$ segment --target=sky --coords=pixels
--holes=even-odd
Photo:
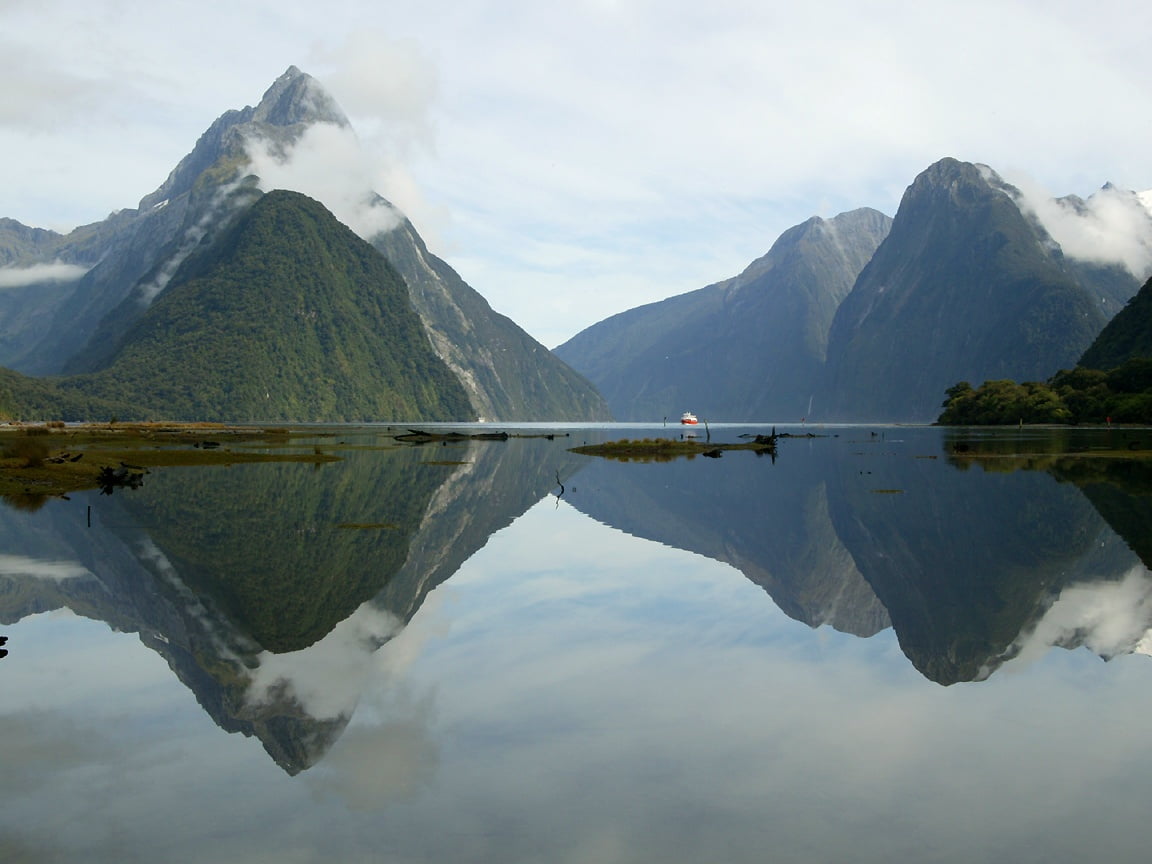
[[[633,0],[375,2],[47,0],[0,0],[0,215],[60,231],[101,219],[154,191],[212,121],[227,110],[253,104],[291,64],[316,77],[345,109],[361,141],[375,187],[407,213],[430,246],[493,305],[550,348],[609,315],[735,276],[795,223],[868,205],[894,216],[903,192],[920,172],[944,156],[990,165],[1003,176],[1055,194],[1088,196],[1108,181],[1132,191],[1152,189],[1152,76],[1148,76],[1146,34],[1152,31],[1152,7],[1138,0],[966,0],[828,0],[824,2]]]

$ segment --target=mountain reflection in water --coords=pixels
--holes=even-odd
[[[417,650],[400,638],[434,589],[451,579],[494,536],[531,511],[538,551],[497,546],[511,591],[530,573],[572,599],[571,621],[598,614],[562,555],[573,509],[619,531],[731,565],[793,620],[870,641],[891,627],[903,653],[922,677],[942,685],[987,680],[1005,663],[1035,661],[1055,647],[1087,649],[1104,658],[1151,651],[1152,605],[1152,474],[1143,460],[1084,458],[1110,431],[1084,432],[1054,448],[1011,433],[847,428],[821,430],[821,437],[783,439],[776,461],[730,451],[721,458],[628,464],[571,454],[567,447],[614,433],[609,429],[576,429],[571,439],[518,438],[396,448],[372,429],[350,431],[334,447],[345,461],[316,467],[287,464],[158,470],[137,490],[99,499],[94,493],[51,503],[36,512],[0,508],[0,619],[11,638],[4,670],[21,663],[20,626],[60,608],[140,637],[221,729],[256,737],[279,767],[292,776],[318,765],[332,749],[332,769],[358,778],[351,797],[380,804],[395,799],[392,780],[364,774],[350,753],[388,753],[389,777],[405,776],[405,789],[428,788],[445,756],[429,731],[435,710],[430,697],[412,696],[399,722],[363,729],[349,724],[384,667],[401,669]],[[627,565],[629,547],[605,535],[604,571]],[[599,645],[604,663],[632,654],[626,631]],[[605,604],[626,603],[647,577],[617,580]],[[522,598],[529,615],[491,633],[514,644],[515,628],[533,632],[532,598]],[[548,732],[523,733],[510,716],[490,736],[529,734],[548,747]],[[676,612],[685,623],[708,609]],[[750,587],[742,603],[764,595]],[[738,428],[710,432],[735,438]]]

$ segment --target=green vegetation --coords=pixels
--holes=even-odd
[[[226,422],[349,422],[386,419],[473,420],[474,411],[460,382],[434,352],[399,275],[376,250],[335,219],[321,204],[296,193],[278,191],[263,196],[211,245],[188,258],[153,305],[126,329],[103,369],[87,374],[43,381],[7,372],[0,373],[0,415],[12,418],[208,420]]]
[[[945,410],[937,421],[943,425],[1003,425],[1021,423],[1066,423],[1072,415],[1056,394],[1047,386],[1033,382],[1019,384],[1007,379],[985,382],[980,388],[974,389],[965,380],[947,389],[948,398],[944,404]]]
[[[1106,423],[1152,424],[1152,357],[1132,358],[1113,370],[1105,371],[1080,367],[1059,372],[1045,383],[1029,382],[1019,384],[1009,380],[987,381],[976,390],[965,380],[950,387],[937,422],[943,425],[977,425]]]
[[[1115,315],[1080,359],[1080,365],[1092,369],[1113,369],[1121,366],[1131,359],[1152,354],[1152,280],[1149,280],[1133,298]]]
[[[420,468],[421,452],[399,447],[389,453],[340,450],[345,462],[338,470],[281,464],[198,470],[157,472],[146,481],[147,495],[126,494],[121,502],[201,600],[228,618],[236,628],[265,650],[280,653],[299,650],[320,640],[361,605],[379,594],[403,567],[432,495],[443,485],[451,473]]]
[[[61,389],[55,380],[29,377],[0,367],[0,420],[39,420],[48,419],[70,421],[105,421],[115,417],[132,417],[136,413],[130,403],[100,398],[79,390]]]
[[[977,390],[964,380],[948,389],[943,412],[937,421],[944,425],[995,425],[1025,423],[1103,423],[1152,424],[1152,280],[1149,280],[1118,314],[1104,328],[1073,369],[1060,371],[1045,383],[1027,382],[1019,385],[1009,380],[987,381]]]

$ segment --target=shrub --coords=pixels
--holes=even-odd
[[[7,443],[3,451],[4,457],[10,459],[20,459],[23,463],[23,467],[33,468],[42,466],[50,451],[48,444],[37,436],[33,437],[20,436]]]

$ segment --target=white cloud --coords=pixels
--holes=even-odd
[[[1086,200],[1053,198],[1049,193],[1027,177],[1011,180],[1021,194],[1018,204],[1033,215],[1069,257],[1098,263],[1123,265],[1134,277],[1142,281],[1152,272],[1152,215],[1139,195],[1107,184]]]
[[[24,287],[35,284],[63,281],[73,281],[80,278],[87,273],[90,268],[56,261],[51,263],[44,263],[21,267],[8,267],[0,268],[0,289]]]
[[[214,224],[219,222],[228,208],[237,206],[231,196],[241,184],[243,179],[238,178],[234,181],[220,186],[215,192],[209,206],[195,224],[186,227],[174,252],[162,263],[153,278],[138,287],[140,301],[146,305],[151,303],[167,286],[183,262],[192,254]],[[167,200],[154,206],[161,207],[167,205]]]
[[[1139,648],[1144,654],[1152,624],[1152,579],[1147,569],[1141,566],[1133,568],[1120,581],[1068,585],[1032,630],[1015,642],[1020,662],[1032,662],[1041,657],[1053,646],[1083,645],[1098,655],[1106,657],[1136,652]]]
[[[371,161],[352,130],[335,124],[321,123],[309,127],[282,156],[278,143],[252,135],[245,141],[251,165],[246,169],[260,178],[259,187],[264,191],[279,189],[296,191],[320,201],[342,222],[366,240],[393,229],[401,222],[401,214],[378,199],[374,190],[376,175]]]
[[[94,575],[89,570],[77,561],[39,559],[17,555],[0,555],[0,576],[27,576],[54,581],[60,581]]]
[[[366,603],[334,628],[321,640],[302,650],[280,654],[264,652],[259,656],[259,664],[252,672],[246,700],[251,706],[264,704],[285,688],[312,718],[331,719],[351,715],[357,704],[363,684],[373,670],[373,656],[380,645],[402,629],[402,623],[392,614]]]

